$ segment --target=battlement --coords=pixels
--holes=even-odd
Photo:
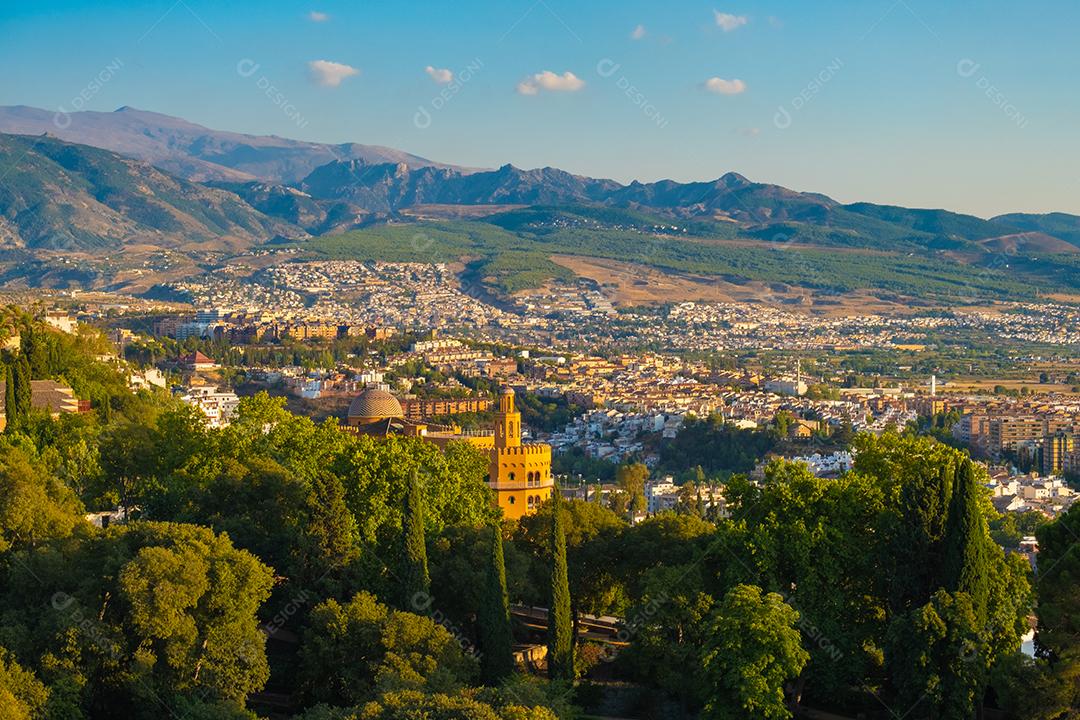
[[[511,446],[497,449],[498,457],[519,456],[528,456],[533,457],[537,456],[550,455],[551,451],[551,446],[544,444],[526,444],[528,445]]]

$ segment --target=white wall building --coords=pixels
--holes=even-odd
[[[232,391],[221,391],[217,388],[212,386],[197,386],[188,389],[180,398],[183,402],[198,407],[207,417],[209,427],[218,428],[227,426],[235,415],[239,402],[239,397]]]

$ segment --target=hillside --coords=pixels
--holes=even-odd
[[[406,163],[417,166],[445,166],[393,148],[352,143],[332,144],[307,142],[272,136],[259,136],[214,130],[172,116],[125,107],[112,112],[81,111],[66,115],[57,123],[55,112],[24,106],[0,107],[0,132],[29,135],[50,134],[70,142],[95,146],[150,163],[162,170],[192,181],[244,181],[257,180],[288,184],[299,181],[316,168],[332,161],[356,159],[368,163]]]
[[[1030,297],[1037,293],[1074,293],[1078,288],[1074,270],[1080,256],[1080,216],[1014,214],[985,219],[938,209],[917,209],[869,203],[842,204],[825,195],[756,182],[731,171],[710,182],[619,183],[546,168],[526,170],[508,164],[494,170],[465,171],[394,151],[357,145],[331,146],[210,131],[182,120],[125,108],[113,113],[76,113],[70,127],[100,143],[109,142],[188,174],[220,178],[200,185],[117,153],[46,136],[0,135],[0,160],[7,169],[0,183],[0,244],[4,281],[53,282],[56,266],[38,250],[90,252],[64,268],[60,282],[102,284],[152,276],[160,270],[132,262],[117,268],[93,250],[189,250],[184,263],[205,266],[212,258],[194,253],[242,251],[271,240],[290,243],[312,235],[326,238],[296,247],[335,257],[465,262],[465,277],[501,295],[572,276],[555,256],[600,259],[735,283],[756,282],[828,292],[870,291],[912,298]],[[410,252],[408,239],[419,233],[435,237],[434,251]],[[41,110],[0,108],[0,128],[5,118],[40,119]],[[229,172],[206,169],[205,162]]]
[[[5,168],[0,183],[0,247],[57,250],[90,250],[135,245],[180,248],[207,244],[224,249],[248,245],[278,236],[298,237],[304,234],[298,228],[257,211],[232,193],[180,180],[147,165],[101,149],[67,143],[54,138],[0,135],[0,167]]]
[[[1055,252],[1080,252],[1080,219],[1072,216],[1006,216],[989,220],[938,209],[915,209],[866,203],[842,204],[822,194],[796,191],[772,184],[754,182],[736,173],[728,173],[713,181],[689,183],[669,181],[623,185],[611,180],[588,178],[553,168],[523,170],[507,164],[495,170],[464,173],[449,168],[416,167],[403,163],[370,164],[357,160],[331,162],[318,168],[296,185],[316,202],[345,201],[363,213],[394,214],[420,206],[490,206],[525,205],[567,209],[580,217],[581,207],[590,207],[593,215],[603,208],[641,214],[634,225],[675,225],[695,234],[730,237],[734,232],[763,241],[900,251],[981,251],[984,240],[1036,231],[1059,243]],[[604,220],[596,214],[593,221],[617,226],[626,224],[622,219]],[[1004,244],[1024,250],[1024,244]]]

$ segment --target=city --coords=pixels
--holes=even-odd
[[[44,0],[3,6],[0,99],[0,720],[1080,720],[1080,150],[1076,3],[937,3],[927,0],[681,3],[464,0],[458,3],[243,0]]]

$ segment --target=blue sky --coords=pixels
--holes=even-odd
[[[756,1],[519,0],[439,2],[303,2],[82,0],[0,3],[0,58],[5,68],[0,103],[71,109],[82,93],[86,110],[112,110],[124,104],[182,117],[214,128],[330,142],[352,141],[393,146],[437,160],[476,167],[552,165],[582,174],[626,180],[710,180],[728,171],[838,198],[955,209],[985,216],[1008,211],[1080,211],[1080,48],[1075,39],[1080,7],[1075,1],[880,0]]]

